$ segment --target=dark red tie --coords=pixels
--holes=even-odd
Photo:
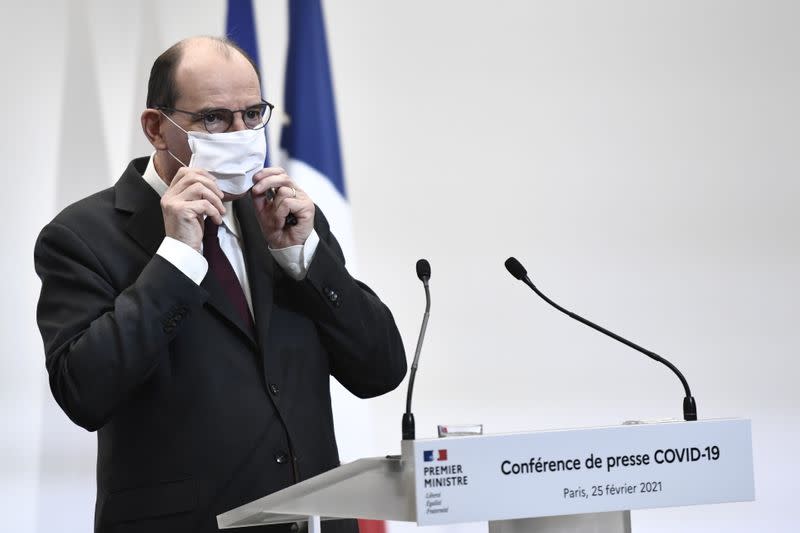
[[[250,332],[254,334],[254,322],[243,290],[236,274],[228,259],[220,247],[218,237],[218,226],[210,217],[206,217],[204,225],[203,248],[203,254],[209,264],[209,271],[219,283],[245,325],[250,328]]]

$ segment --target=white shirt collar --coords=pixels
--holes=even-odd
[[[145,182],[151,186],[161,198],[169,187],[164,180],[160,177],[155,168],[154,159],[156,152],[154,151],[151,155],[146,168],[142,175]],[[231,200],[223,203],[226,210],[223,220],[226,229],[239,239],[240,237],[239,223],[235,216]]]

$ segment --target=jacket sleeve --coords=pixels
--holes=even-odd
[[[58,404],[75,423],[91,431],[101,428],[120,403],[142,384],[167,355],[166,347],[180,328],[180,321],[208,298],[207,293],[160,256],[154,256],[131,285],[122,289],[114,287],[105,267],[88,244],[67,226],[54,221],[43,229],[37,240],[34,252],[35,267],[42,284],[37,310],[37,320],[44,344],[50,387]]]
[[[408,369],[402,340],[391,312],[369,287],[351,277],[345,267],[345,261],[341,248],[329,228],[327,221],[318,208],[315,215],[315,225],[320,241],[303,283],[315,294],[316,309],[314,313],[317,324],[331,357],[331,373],[344,387],[357,396],[363,398],[373,397],[391,391],[401,383]]]

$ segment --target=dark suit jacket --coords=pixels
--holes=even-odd
[[[35,247],[35,266],[43,285],[36,315],[44,342],[51,389],[58,404],[75,423],[98,434],[96,532],[217,531],[215,515],[339,465],[330,403],[329,374],[359,397],[372,397],[396,388],[406,372],[405,352],[391,313],[367,287],[351,277],[345,269],[343,254],[319,209],[314,226],[321,240],[305,280],[298,282],[286,276],[268,252],[249,197],[233,203],[241,228],[257,333],[253,339],[211,275],[198,286],[155,252],[165,235],[158,196],[141,176],[148,158],[133,160],[115,186],[69,206],[42,230]]]

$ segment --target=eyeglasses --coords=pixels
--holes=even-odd
[[[265,127],[270,119],[274,105],[262,100],[260,104],[245,109],[237,110],[232,110],[224,108],[220,108],[197,112],[187,111],[169,107],[157,106],[154,108],[168,112],[176,112],[189,115],[196,121],[202,120],[205,128],[210,133],[222,133],[228,131],[233,123],[235,113],[240,113],[244,124],[247,128],[256,130]]]

